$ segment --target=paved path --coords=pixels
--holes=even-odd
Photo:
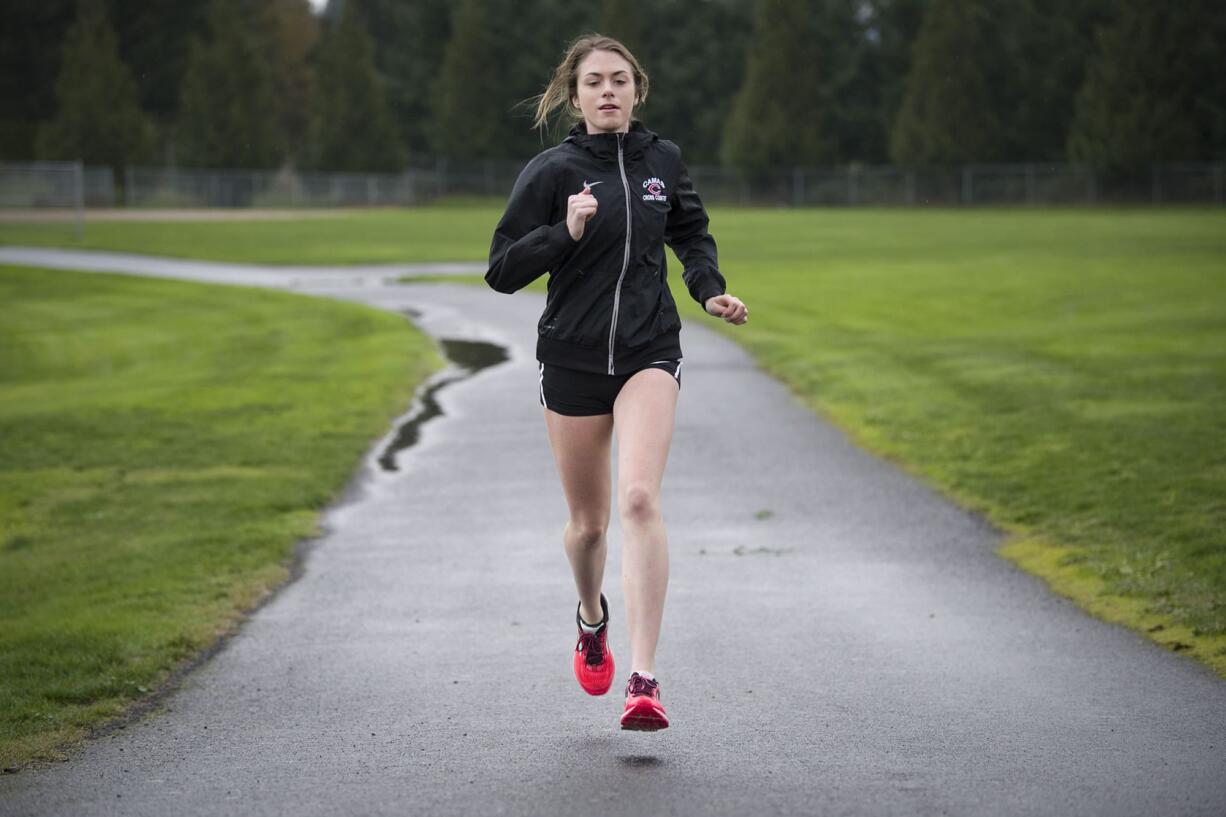
[[[378,273],[228,268],[231,278],[287,286],[419,314],[418,324],[438,338],[475,337],[508,345],[511,361],[437,392],[443,410],[389,473],[368,459],[357,487],[326,515],[328,534],[310,547],[303,575],[253,616],[217,656],[189,676],[160,712],[87,744],[68,764],[0,777],[0,814],[519,815],[861,814],[866,815],[1226,815],[1226,682],[1123,629],[1093,620],[994,554],[998,534],[893,467],[856,449],[755,367],[739,347],[711,332],[687,326],[684,386],[664,497],[672,557],[672,576],[658,671],[674,728],[652,735],[617,731],[618,695],[587,698],[570,678],[574,595],[559,539],[564,510],[539,416],[532,333],[541,301],[526,292],[510,298],[476,287],[438,284],[380,285]],[[615,653],[627,657],[614,529],[609,573]],[[177,274],[181,263],[147,259],[147,272]]]

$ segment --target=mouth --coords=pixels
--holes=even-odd
[[[599,106],[598,110],[602,112],[610,112],[619,110],[618,106],[609,104],[611,105],[603,105]]]

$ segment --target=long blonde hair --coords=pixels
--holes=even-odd
[[[581,36],[571,43],[562,61],[558,64],[548,85],[542,94],[532,99],[536,101],[536,109],[533,127],[542,128],[547,125],[551,115],[559,108],[565,108],[571,121],[581,121],[583,117],[581,111],[570,103],[578,90],[578,66],[594,50],[604,50],[616,53],[623,57],[631,66],[636,90],[636,105],[642,105],[647,99],[649,81],[646,73],[626,46],[614,38],[593,33]]]

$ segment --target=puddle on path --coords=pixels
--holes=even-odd
[[[419,439],[421,426],[443,412],[435,397],[439,390],[448,385],[471,377],[482,370],[499,364],[509,359],[506,347],[487,342],[461,339],[439,339],[444,355],[458,371],[443,374],[439,379],[430,384],[418,398],[418,408],[397,430],[395,437],[378,457],[378,464],[384,471],[397,471],[396,457],[399,452],[414,445]]]

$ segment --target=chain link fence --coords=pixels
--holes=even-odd
[[[751,175],[715,167],[691,167],[693,183],[706,203],[781,206],[941,206],[1147,204],[1226,204],[1226,163],[1157,164],[1144,174],[1122,178],[1107,177],[1076,165],[1031,163],[982,165],[914,170],[889,166],[853,166],[834,168],[791,168]],[[84,167],[79,163],[0,163],[0,208],[64,208],[109,207],[166,208],[253,207],[257,208],[418,206],[446,197],[506,198],[524,163],[504,161],[454,162],[419,162],[397,174],[188,169],[182,168],[129,168],[118,177],[106,168]]]

